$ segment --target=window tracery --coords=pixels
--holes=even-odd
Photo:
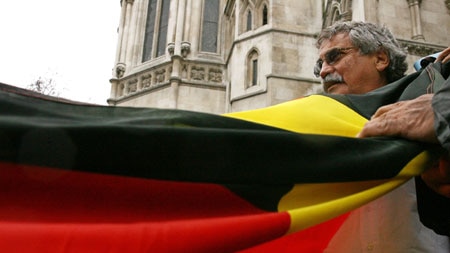
[[[247,12],[246,25],[246,31],[248,31],[252,30],[252,13],[249,9]]]
[[[352,0],[332,0],[327,4],[323,22],[323,28],[327,27],[339,21],[350,21],[352,18],[352,10],[351,8],[352,4]]]
[[[170,5],[170,0],[149,0],[148,5],[145,31],[143,51],[142,61],[144,62],[152,59],[152,58],[161,56],[165,54],[167,36],[169,15]]]
[[[203,19],[202,27],[201,46],[201,51],[208,52],[213,52],[213,53],[217,52],[218,32],[219,19],[218,21],[219,13],[219,4],[220,4],[219,0],[204,0]]]

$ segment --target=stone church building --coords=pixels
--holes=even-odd
[[[413,71],[412,64],[420,57],[443,50],[450,45],[450,0],[121,0],[121,17],[118,29],[118,39],[115,63],[111,80],[111,92],[108,104],[114,106],[154,107],[183,109],[217,114],[265,107],[321,91],[320,80],[313,75],[313,68],[319,52],[315,47],[316,37],[322,28],[340,20],[361,20],[387,25],[408,52],[409,72]]]

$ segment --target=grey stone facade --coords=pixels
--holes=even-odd
[[[448,0],[332,0],[320,1],[298,0],[217,0],[218,17],[205,15],[206,8],[211,8],[212,0],[120,0],[122,9],[115,63],[111,85],[110,105],[183,109],[217,114],[265,107],[321,91],[320,80],[313,75],[312,69],[317,57],[315,38],[323,27],[339,20],[363,20],[388,25],[409,53],[408,60],[412,70],[412,63],[420,57],[443,49],[450,45],[450,5]],[[148,9],[156,13],[152,41],[153,51],[163,41],[165,50],[160,56],[157,51],[150,54],[149,59],[143,60],[144,46]],[[217,27],[217,41],[207,44],[211,38],[210,27]],[[215,52],[205,49],[208,45],[215,48]],[[164,10],[168,10],[168,16],[163,16]],[[160,34],[165,36],[161,41]]]

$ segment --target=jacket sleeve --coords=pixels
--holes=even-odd
[[[422,224],[431,229],[438,234],[443,235],[450,236],[450,199],[440,195],[431,190],[420,177],[416,177],[416,188],[417,204],[420,221],[422,222]]]
[[[416,181],[417,201],[418,209],[421,222],[426,226],[432,229],[438,234],[450,236],[450,198],[447,198],[436,193],[427,186],[420,177],[416,177]],[[435,116],[434,127],[439,141],[444,148],[450,152],[450,83],[450,79],[445,71],[450,66],[450,62],[442,66],[443,68],[441,72],[446,80],[441,88],[437,91],[433,97],[432,104]]]
[[[449,124],[450,120],[450,80],[448,77],[446,81],[443,85],[442,88],[437,91],[433,97],[432,104],[435,116],[435,121],[434,125],[437,136],[439,141],[444,148],[450,151],[450,128]]]

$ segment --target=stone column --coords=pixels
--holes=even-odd
[[[132,7],[134,0],[126,0],[126,17],[124,27],[123,38],[122,53],[120,58],[120,62],[123,63],[125,63],[127,58],[127,52],[130,34],[129,30],[131,25],[132,9]]]
[[[113,77],[118,77],[117,72],[117,67],[119,66],[121,62],[120,62],[122,51],[123,35],[125,23],[126,15],[126,5],[127,7],[126,1],[122,0],[120,1],[121,5],[121,12],[120,21],[118,29],[118,40],[117,44],[116,53],[115,65],[113,73]]]
[[[240,17],[240,8],[241,10],[240,2],[242,1],[238,1],[236,2],[235,11],[235,25],[234,30],[235,34],[234,38],[238,38],[239,36],[240,28],[239,30],[239,25],[241,22],[239,21]],[[273,13],[273,9],[272,7],[270,14],[273,18],[274,17]]]
[[[181,54],[183,58],[187,57],[187,56],[190,52],[191,48],[191,44],[189,39],[191,31],[190,27],[191,27],[192,6],[192,1],[190,0],[186,0],[185,7],[183,23],[183,34],[181,44]]]
[[[123,0],[120,1],[121,7],[121,13],[119,25],[118,30],[118,37],[116,51],[116,55],[114,67],[112,73],[112,77],[110,80],[111,88],[110,93],[110,97],[107,101],[109,105],[116,105],[112,102],[118,95],[118,91],[117,93],[119,83],[118,79],[122,77],[124,73],[125,69],[125,64],[121,61],[123,52],[122,48],[126,14],[127,3]]]
[[[365,21],[364,1],[365,0],[353,0],[352,3],[352,20],[357,21]]]
[[[187,0],[186,5],[185,23],[184,26],[185,26],[184,31],[183,41],[190,41],[190,37],[191,29],[192,10],[192,0]]]
[[[196,1],[192,1],[191,10],[192,8],[191,17],[190,30],[193,31],[189,34],[186,35],[189,36],[191,44],[191,56],[195,56],[198,52],[199,44],[199,39],[201,35],[198,31],[202,30],[201,29],[202,11],[202,5],[203,1],[195,0]]]
[[[420,8],[421,0],[407,0],[409,6],[411,18],[412,34],[412,39],[415,40],[424,40],[424,37],[422,33],[421,21]]]
[[[113,105],[115,104],[111,102],[111,99],[113,99],[117,97],[117,93],[118,79],[114,78],[113,78],[111,79],[110,80],[111,86],[110,95],[110,99],[107,100],[107,101],[109,105]]]
[[[134,49],[137,25],[137,12],[135,6],[136,5],[133,5],[134,0],[126,0],[130,2],[130,5],[128,6],[130,10],[129,11],[131,17],[129,19],[130,21],[128,26],[127,37],[127,42],[126,53],[125,64],[128,68],[132,67],[132,62],[134,55],[133,49]]]
[[[172,91],[172,100],[174,104],[174,108],[177,108],[178,104],[178,97],[179,85],[181,81],[181,66],[182,62],[181,49],[181,44],[184,34],[184,29],[186,6],[186,0],[178,0],[177,16],[176,21],[175,39],[175,43],[174,54],[171,56],[172,60],[172,70],[170,79]]]
[[[170,16],[168,25],[167,38],[167,42],[169,46],[170,44],[173,49],[171,53],[172,55],[174,50],[175,44],[174,46],[177,26],[177,21],[179,6],[179,0],[171,0],[170,9]]]
[[[185,11],[186,13],[186,0],[178,0],[178,7],[176,23],[175,42],[175,50],[174,54],[177,55],[181,55],[181,43],[183,39],[184,35]]]
[[[143,11],[147,8],[146,7],[145,5],[146,1],[137,1],[134,5],[134,15],[136,20],[134,24],[135,27],[133,37],[134,42],[133,45],[133,50],[132,48],[133,55],[131,65],[135,66],[141,63],[142,61],[142,54],[143,48],[144,38],[143,34],[145,34],[146,24],[146,13]]]

